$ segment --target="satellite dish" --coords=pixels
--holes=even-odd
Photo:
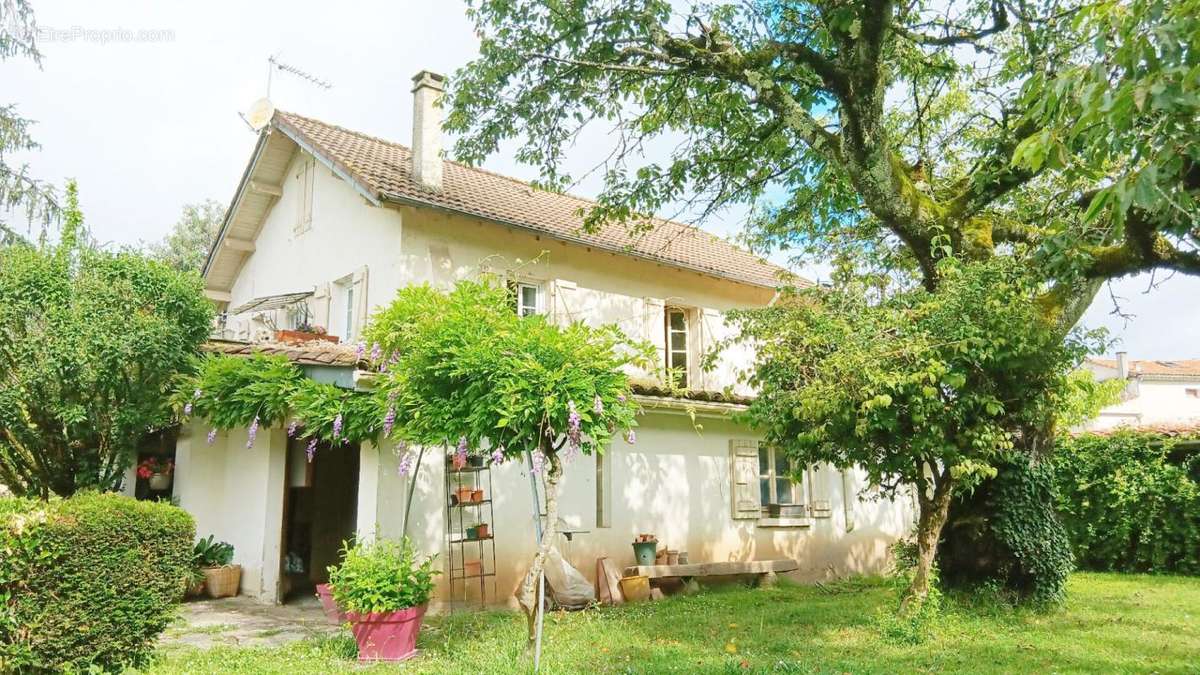
[[[275,112],[275,107],[268,98],[261,98],[250,105],[248,112],[244,117],[246,121],[254,131],[259,131],[265,127],[269,123]]]

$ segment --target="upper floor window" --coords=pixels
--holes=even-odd
[[[313,200],[313,191],[316,171],[315,160],[311,157],[302,157],[296,176],[298,183],[298,197],[297,218],[295,229],[297,233],[304,232],[311,228]]]
[[[672,307],[668,307],[665,312],[666,354],[666,367],[671,371],[670,375],[673,379],[675,386],[686,388],[688,384],[689,350],[688,340],[689,336],[688,315],[686,310]]]
[[[536,284],[527,282],[511,282],[509,287],[514,299],[516,312],[519,316],[523,317],[542,313],[542,295],[540,286]]]

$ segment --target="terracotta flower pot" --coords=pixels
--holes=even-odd
[[[416,654],[415,646],[427,604],[398,611],[361,614],[347,611],[346,616],[352,626],[352,632],[358,645],[359,661],[398,661],[408,659]]]
[[[476,502],[482,502],[484,498],[484,493],[483,489],[476,489],[472,491],[471,497],[471,501]]]
[[[290,344],[302,344],[314,341],[324,341],[336,344],[339,342],[339,337],[322,333],[318,333],[306,331],[288,330],[277,330],[275,334],[275,341]]]
[[[488,537],[489,526],[485,523],[486,524],[481,524],[476,527],[477,538],[484,539]]]
[[[479,577],[482,573],[482,562],[478,560],[469,560],[464,562],[464,575],[468,577]]]
[[[327,584],[317,584],[316,589],[317,595],[320,600],[324,612],[329,623],[335,625],[339,625],[347,621],[346,613],[341,610],[338,606],[332,595],[331,587]]]
[[[459,487],[456,492],[460,504],[472,502],[473,489],[470,487]]]

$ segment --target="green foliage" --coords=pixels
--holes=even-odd
[[[995,495],[990,525],[999,543],[1004,546],[1008,555],[998,558],[1004,568],[994,578],[1004,579],[1008,588],[1018,590],[1038,604],[1051,604],[1061,602],[1065,596],[1067,578],[1075,567],[1066,530],[1055,512],[1054,466],[1052,462],[1017,459],[1002,468],[992,486]]]
[[[422,605],[428,602],[434,588],[433,577],[441,572],[434,569],[435,555],[419,562],[414,548],[407,538],[400,542],[384,539],[343,545],[342,564],[329,567],[329,582],[335,599],[341,608],[357,613],[392,612]]]
[[[191,572],[194,526],[191,516],[175,506],[114,495],[82,494],[70,499],[46,502],[8,498],[0,502],[0,671],[116,669],[144,663],[152,652],[156,638],[172,620]]]
[[[161,241],[149,246],[149,254],[154,258],[181,272],[200,272],[211,247],[215,240],[224,217],[225,207],[215,200],[210,199],[200,203],[184,205],[179,219],[174,225],[171,232]]]
[[[863,466],[872,482],[888,489],[923,484],[926,470],[945,471],[963,489],[995,474],[995,466],[1015,452],[1012,429],[1044,426],[1066,391],[1067,374],[1086,351],[1082,340],[1062,341],[1031,300],[1038,288],[1007,263],[995,261],[986,264],[942,265],[942,286],[937,294],[918,289],[870,303],[857,289],[803,290],[771,308],[737,313],[744,339],[759,345],[752,382],[761,392],[749,410],[750,421],[765,431],[767,440],[791,454],[800,466],[816,463]]]
[[[170,381],[185,368],[210,330],[212,306],[201,294],[201,281],[195,274],[182,274],[134,253],[97,250],[86,245],[74,184],[70,184],[61,243],[42,247],[22,246],[0,248],[0,481],[19,494],[45,496],[52,493],[67,496],[84,487],[112,489],[132,459],[137,442],[146,434],[173,422],[173,416],[167,401]]]
[[[562,328],[543,316],[517,317],[507,291],[486,279],[482,282],[462,281],[448,294],[424,285],[402,289],[394,302],[374,315],[366,334],[369,341],[379,344],[388,367],[378,383],[397,415],[397,436],[420,445],[457,445],[462,438],[472,447],[480,448],[485,443],[513,458],[534,450],[556,451],[570,441],[571,404],[580,418],[578,448],[585,453],[601,452],[616,432],[634,428],[636,411],[624,367],[649,361],[649,346],[629,341],[615,326],[591,327],[578,321]]]
[[[234,553],[234,546],[224,541],[216,541],[214,535],[210,534],[207,538],[197,540],[193,548],[193,561],[195,566],[200,568],[225,566],[232,564]]]
[[[1057,456],[1057,507],[1067,527],[1071,544],[1081,565],[1089,569],[1131,572],[1170,572],[1188,574],[1200,574],[1200,453],[1195,436],[1176,438],[1124,429],[1107,435],[1086,434],[1060,439]]]
[[[298,437],[317,439],[336,445],[375,439],[380,434],[384,416],[384,397],[345,389],[306,378],[301,369],[284,357],[256,355],[246,358],[217,355],[204,357],[195,364],[194,372],[178,379],[171,402],[178,411],[202,417],[215,428],[226,430],[251,426],[257,421],[258,426],[268,427],[292,420],[296,423]],[[335,421],[341,417],[341,428],[335,434]]]

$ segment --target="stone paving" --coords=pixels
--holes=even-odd
[[[341,629],[328,623],[316,598],[305,598],[282,606],[263,604],[248,598],[238,597],[186,602],[182,607],[180,621],[167,629],[159,644],[166,649],[182,646],[207,648],[217,645],[259,646],[275,646],[315,636],[334,634]]]

